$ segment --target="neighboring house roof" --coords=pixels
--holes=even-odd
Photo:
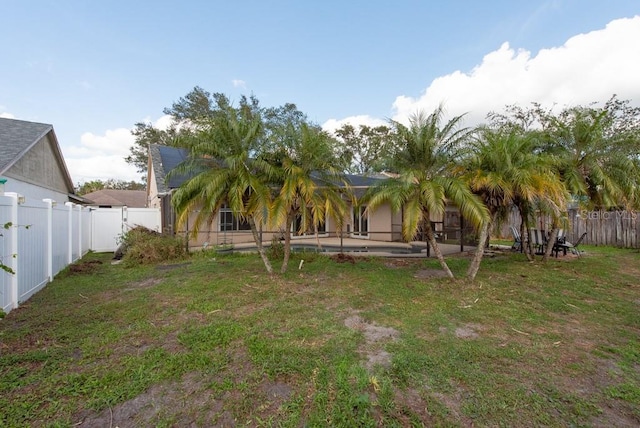
[[[125,206],[135,208],[142,208],[146,207],[146,191],[142,190],[125,190],[103,189],[83,195],[83,197],[91,201],[88,205],[109,206]]]
[[[5,118],[0,118],[0,175],[4,174],[45,137],[49,134],[51,144],[51,148],[57,161],[58,165],[69,194],[73,195],[74,191],[74,187],[63,157],[52,125]]]
[[[188,152],[186,149],[152,144],[149,150],[154,171],[157,187],[159,193],[165,193],[172,189],[178,188],[188,177],[184,176],[172,175],[167,182],[167,174],[188,157]],[[348,183],[355,188],[361,188],[370,187],[378,183],[388,177],[374,176],[367,176],[348,174],[345,177]]]

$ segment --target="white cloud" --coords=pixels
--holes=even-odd
[[[535,55],[524,49],[515,50],[506,42],[498,49],[485,55],[481,63],[468,72],[456,71],[433,80],[419,97],[400,95],[393,101],[394,119],[403,122],[412,114],[419,110],[429,113],[442,103],[448,116],[467,114],[464,125],[471,126],[484,122],[488,111],[503,111],[507,104],[528,105],[532,102],[538,102],[547,107],[555,106],[586,105],[595,101],[605,102],[615,93],[621,99],[630,99],[634,105],[640,105],[640,43],[640,16],[612,21],[603,29],[573,36],[561,46],[541,50]],[[335,126],[352,118],[329,120],[323,127]]]
[[[81,135],[79,145],[63,147],[64,157],[74,183],[95,180],[103,180],[112,179],[130,181],[140,181],[142,174],[137,172],[135,167],[126,163],[123,159],[130,154],[130,148],[135,144],[135,138],[131,133],[132,129],[126,128],[118,128],[105,131],[101,136],[87,131]],[[151,123],[155,128],[166,130],[171,124],[173,120],[171,116],[165,115],[154,121],[149,117],[145,118],[142,122]]]
[[[13,119],[17,118],[12,114],[7,112],[3,112],[1,113],[0,114],[0,118]]]
[[[174,120],[172,116],[170,115],[163,115],[163,116],[156,120],[153,124],[154,127],[161,130],[166,130],[173,124]]]
[[[68,146],[63,149],[66,163],[74,182],[83,182],[97,179],[102,180],[113,179],[130,181],[132,180],[139,181],[141,174],[136,172],[136,168],[126,163],[123,158],[128,155],[130,147],[134,144],[135,138],[127,128],[120,128],[112,130],[107,130],[104,135],[99,135],[89,132],[84,133],[80,138],[80,144],[75,146]]]
[[[332,133],[346,124],[350,124],[355,127],[362,125],[366,125],[372,127],[384,125],[388,125],[388,121],[376,118],[366,115],[357,115],[338,120],[334,119],[330,119],[322,125],[323,130]]]
[[[150,117],[146,117],[141,121],[144,123],[151,124],[155,128],[162,130],[166,130],[172,125],[174,120],[171,115],[163,115],[158,119],[154,121]]]
[[[240,87],[238,88],[246,89],[246,83],[244,80],[238,79],[233,79],[232,81],[232,85],[237,88]]]
[[[128,164],[124,161],[123,156],[109,155],[81,157],[69,156],[65,156],[65,160],[74,183],[81,183],[93,180],[104,180],[112,179],[128,181],[140,181],[142,174],[136,172],[136,168]]]

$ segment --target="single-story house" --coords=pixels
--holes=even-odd
[[[40,200],[50,198],[61,204],[68,202],[81,203],[83,199],[75,194],[74,187],[63,157],[52,125],[5,118],[0,118],[0,182],[4,181],[4,191],[18,193],[28,198]]]
[[[180,230],[176,230],[176,216],[171,203],[171,192],[180,186],[187,178],[174,175],[167,179],[168,173],[188,157],[188,152],[184,149],[154,144],[149,147],[149,156],[147,185],[147,194],[148,206],[160,208],[162,213],[162,230],[166,233],[176,233],[181,234],[189,231],[190,224]],[[402,212],[392,212],[390,205],[384,205],[372,212],[368,211],[365,206],[357,206],[348,201],[348,216],[344,219],[342,231],[338,230],[332,219],[328,218],[326,224],[319,226],[318,235],[322,237],[333,237],[340,236],[360,239],[391,242],[402,241]],[[197,238],[190,240],[190,246],[197,247],[208,245],[234,244],[252,242],[253,238],[248,224],[242,221],[229,210],[223,206],[218,213],[213,213],[211,225],[201,225]],[[347,180],[356,198],[361,197],[368,188],[387,177],[381,176],[374,177],[355,175],[346,175]],[[282,231],[277,228],[270,228],[266,225],[262,225],[262,240],[268,243],[272,238],[281,236]],[[457,209],[450,207],[447,211],[444,221],[454,221],[459,217]],[[446,224],[441,221],[437,227],[446,227]]]
[[[89,201],[85,204],[92,207],[107,208],[117,208],[125,206],[131,208],[146,208],[147,202],[147,192],[144,190],[129,190],[107,189],[102,189],[82,195]]]

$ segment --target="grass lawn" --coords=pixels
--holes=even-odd
[[[341,263],[317,254],[295,254],[288,275],[268,277],[258,256],[201,254],[172,265],[128,268],[110,263],[110,254],[89,254],[75,272],[64,271],[54,282],[0,322],[0,426],[329,426],[640,426],[640,253],[630,250],[588,247],[586,255],[529,264],[521,254],[506,254],[486,259],[475,283],[435,277],[438,266],[435,260],[357,258],[355,263]],[[469,261],[464,258],[449,258],[453,272],[462,277]]]

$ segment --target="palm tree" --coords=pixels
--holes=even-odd
[[[345,215],[346,204],[342,197],[341,184],[344,191],[346,184],[334,158],[329,135],[305,123],[298,127],[289,129],[289,134],[296,137],[287,139],[289,144],[280,147],[278,155],[280,165],[277,183],[279,190],[273,204],[272,223],[276,225],[284,225],[284,257],[281,272],[286,272],[291,250],[291,238],[292,226],[296,218],[300,219],[294,233],[302,234],[312,230],[317,233],[317,228],[326,221],[326,216],[332,217],[340,228]]]
[[[240,218],[246,220],[249,224],[259,253],[268,272],[272,273],[272,267],[265,253],[257,226],[268,218],[271,199],[271,193],[268,183],[273,169],[266,162],[250,157],[258,150],[262,131],[262,122],[259,116],[248,109],[235,109],[229,106],[223,109],[196,132],[185,141],[181,142],[182,147],[189,147],[190,156],[171,173],[178,175],[186,175],[190,177],[173,193],[172,202],[177,212],[179,224],[184,224],[193,212],[197,214],[192,232],[195,237],[201,224],[209,224],[224,203]]]
[[[572,195],[579,200],[586,200],[592,208],[603,209],[618,206],[628,206],[633,204],[633,197],[636,193],[637,176],[636,171],[637,152],[629,153],[622,139],[625,135],[611,132],[612,118],[607,109],[600,109],[580,107],[574,107],[564,111],[558,116],[548,116],[545,134],[548,143],[546,150],[557,157],[557,168]]]
[[[368,210],[373,210],[385,203],[389,203],[394,211],[403,210],[403,235],[406,241],[413,239],[420,226],[424,228],[428,241],[443,269],[449,277],[454,278],[449,268],[436,241],[431,225],[431,218],[443,216],[447,200],[453,202],[460,210],[463,217],[476,226],[487,220],[488,212],[478,197],[471,192],[466,182],[460,177],[452,174],[452,169],[458,159],[458,151],[468,140],[471,132],[467,129],[459,127],[463,116],[454,117],[441,127],[444,107],[440,106],[429,115],[419,112],[410,118],[408,127],[398,122],[391,122],[398,137],[398,152],[393,161],[398,171],[398,177],[388,179],[379,185],[371,188],[365,197],[368,204]]]
[[[624,115],[617,117],[621,112],[614,96],[604,108],[582,107],[574,107],[566,109],[556,116],[550,113],[542,114],[541,119],[544,129],[540,134],[546,143],[544,150],[555,158],[555,167],[562,180],[575,201],[592,209],[607,209],[615,207],[623,207],[630,209],[638,205],[638,193],[639,185],[637,137],[631,132]],[[555,222],[550,240],[554,240],[559,226]],[[548,246],[544,259],[549,257],[552,247]]]
[[[528,224],[526,220],[534,205],[548,207],[552,215],[558,216],[564,206],[565,196],[564,187],[546,157],[536,152],[536,141],[531,133],[519,131],[503,131],[484,128],[479,130],[478,137],[471,146],[471,152],[464,165],[464,174],[473,192],[481,198],[490,213],[488,221],[484,222],[481,228],[478,246],[467,272],[468,279],[474,279],[479,269],[490,230],[497,224],[506,218],[514,205],[520,209],[523,220],[523,225]]]

